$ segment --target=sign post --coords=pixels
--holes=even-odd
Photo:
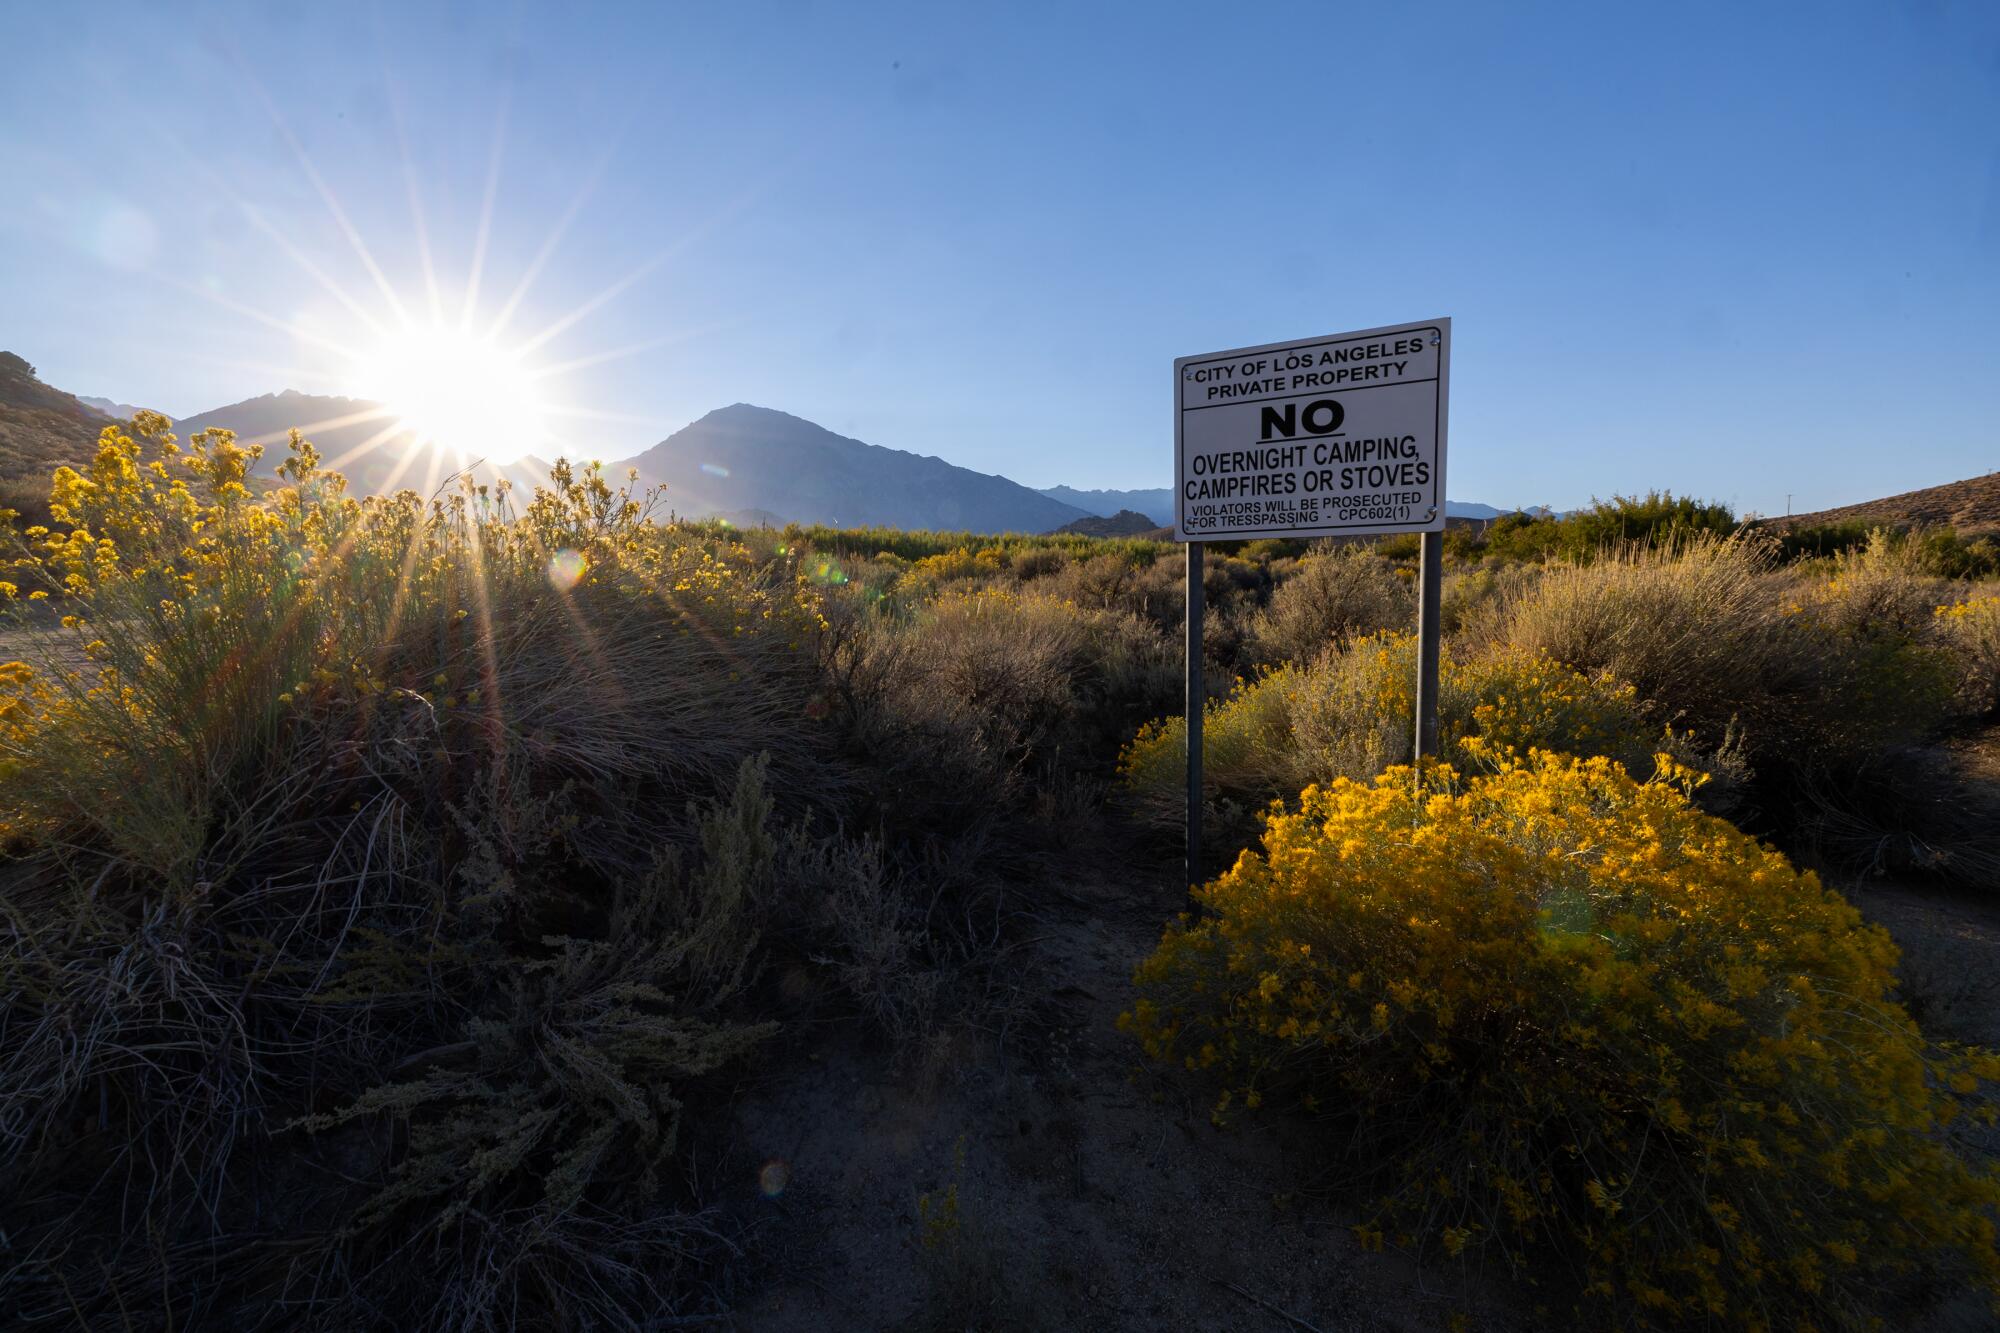
[[[1175,377],[1175,539],[1188,544],[1187,729],[1188,811],[1187,871],[1190,887],[1199,883],[1202,718],[1201,565],[1203,542],[1268,537],[1359,536],[1420,532],[1419,652],[1414,748],[1419,763],[1436,755],[1442,537],[1446,522],[1445,489],[1450,320],[1440,319],[1176,359]]]
[[[1191,540],[1186,546],[1186,614],[1185,619],[1187,760],[1186,765],[1187,826],[1184,865],[1186,883],[1190,890],[1201,882],[1200,864],[1201,844],[1203,731],[1206,696],[1205,692],[1203,543]]]
[[[1424,532],[1420,538],[1418,620],[1419,654],[1415,699],[1415,728],[1413,742],[1413,756],[1420,771],[1425,760],[1436,758],[1439,748],[1438,703],[1441,626],[1440,608],[1443,537],[1442,532]]]

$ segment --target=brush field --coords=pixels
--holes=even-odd
[[[27,1328],[1461,1329],[1986,1327],[2000,1289],[1994,1132],[2000,884],[2000,547],[1943,529],[1756,532],[1719,507],[1658,495],[1449,534],[1441,767],[1411,771],[1415,543],[1253,542],[1207,555],[1205,779],[1210,850],[1192,906],[1180,873],[1182,561],[1157,541],[689,525],[595,471],[559,464],[545,486],[354,500],[297,436],[271,487],[246,487],[252,456],[221,431],[181,442],[145,413],[55,480],[45,517],[0,544],[0,1323]]]

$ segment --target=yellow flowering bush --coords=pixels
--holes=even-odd
[[[559,462],[547,486],[517,505],[509,490],[466,487],[428,502],[414,493],[355,500],[295,431],[290,455],[258,495],[247,484],[260,449],[238,446],[228,431],[204,432],[182,446],[157,414],[139,413],[131,428],[107,427],[89,469],[57,471],[50,505],[57,524],[13,536],[8,581],[60,599],[65,615],[39,638],[44,669],[33,693],[0,680],[0,809],[0,837],[72,837],[85,828],[172,880],[197,860],[242,770],[294,745],[321,748],[330,709],[364,734],[428,733],[424,753],[493,753],[498,742],[558,747],[594,774],[677,771],[719,786],[754,745],[755,723],[800,718],[810,638],[823,622],[806,571],[758,557],[723,533],[653,524],[644,498]],[[618,722],[643,713],[645,727]]]
[[[1441,767],[1417,785],[1408,769],[1306,789],[1296,812],[1271,814],[1262,846],[1197,893],[1201,916],[1172,927],[1136,973],[1137,1002],[1121,1021],[1151,1055],[1220,1083],[1217,1116],[1282,1103],[1332,1118],[1357,1162],[1373,1164],[1379,1210],[1359,1231],[1368,1244],[1394,1236],[1426,1249],[1574,1260],[1585,1321],[1780,1329],[1847,1326],[1900,1279],[1943,1274],[2000,1290],[1994,1222],[2000,1179],[1952,1150],[1953,1116],[2000,1068],[1991,1053],[1931,1047],[1892,997],[1896,951],[1887,934],[1781,856],[1689,802],[1693,775],[1661,756],[1662,781],[1638,782],[1612,761],[1537,753],[1472,777]]]
[[[911,567],[914,574],[934,584],[974,578],[991,578],[1004,572],[1007,567],[1007,554],[997,547],[984,547],[977,550],[961,546],[949,551],[918,558]]]
[[[1203,728],[1204,781],[1217,798],[1251,808],[1337,776],[1363,780],[1412,757],[1417,640],[1414,635],[1392,632],[1366,636],[1306,667],[1282,667],[1209,705]],[[1641,769],[1662,745],[1691,762],[1684,740],[1667,735],[1646,720],[1631,688],[1606,675],[1589,676],[1531,651],[1503,648],[1463,657],[1446,644],[1440,658],[1440,733],[1448,759],[1477,767],[1481,755],[1502,755],[1540,748],[1582,755],[1608,755]],[[1179,820],[1185,771],[1185,721],[1170,717],[1147,725],[1126,748],[1120,759],[1120,777],[1140,807],[1164,821]]]

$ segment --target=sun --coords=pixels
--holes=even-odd
[[[407,327],[388,335],[361,361],[355,378],[358,393],[384,406],[401,430],[466,462],[514,463],[530,454],[548,438],[546,405],[535,390],[536,376],[517,353],[496,345],[492,338],[450,326]]]

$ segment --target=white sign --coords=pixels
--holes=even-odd
[[[1441,530],[1445,527],[1444,485],[1450,320],[1438,320],[1181,358],[1174,365],[1176,397],[1176,540],[1199,541],[1258,537]]]

